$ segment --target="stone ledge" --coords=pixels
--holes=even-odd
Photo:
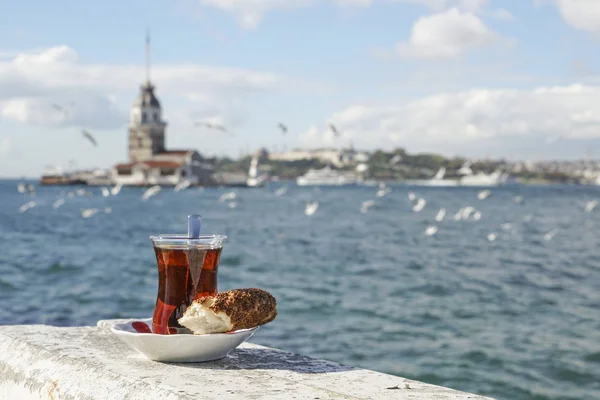
[[[98,327],[77,327],[63,328],[41,325],[0,326],[0,399],[49,399],[54,400],[91,399],[213,399],[217,398],[270,399],[292,398],[306,399],[490,399],[484,397],[363,369],[349,367],[248,343],[244,344],[224,360],[195,364],[169,364],[150,361],[137,354],[114,336],[107,328],[118,320],[99,321]]]

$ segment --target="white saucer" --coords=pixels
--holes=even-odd
[[[222,333],[198,335],[186,334],[163,335],[151,333],[138,333],[131,324],[135,322],[143,322],[152,330],[152,318],[138,320],[134,320],[123,323],[118,323],[111,326],[110,330],[129,346],[151,360],[165,362],[203,362],[221,359],[225,357],[232,351],[253,335],[259,327],[235,331],[230,333]]]

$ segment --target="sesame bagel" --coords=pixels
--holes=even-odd
[[[220,333],[256,327],[273,321],[277,315],[276,300],[269,292],[255,288],[248,288],[246,289],[236,289],[219,293],[214,296],[208,296],[197,299],[187,308],[184,315],[177,321],[183,326],[189,329],[195,334]]]

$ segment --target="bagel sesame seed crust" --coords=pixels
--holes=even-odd
[[[212,298],[215,302],[208,308],[215,313],[223,312],[230,318],[232,326],[231,330],[236,330],[252,328],[256,326],[263,325],[274,320],[277,314],[276,305],[276,300],[271,294],[264,290],[256,288],[249,288],[245,289],[236,289],[219,293]],[[196,301],[204,302],[207,298],[203,298]]]

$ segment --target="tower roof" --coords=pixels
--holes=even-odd
[[[155,107],[160,108],[160,104],[154,93],[154,86],[147,80],[141,87],[140,93],[135,103],[135,106],[144,107]]]

